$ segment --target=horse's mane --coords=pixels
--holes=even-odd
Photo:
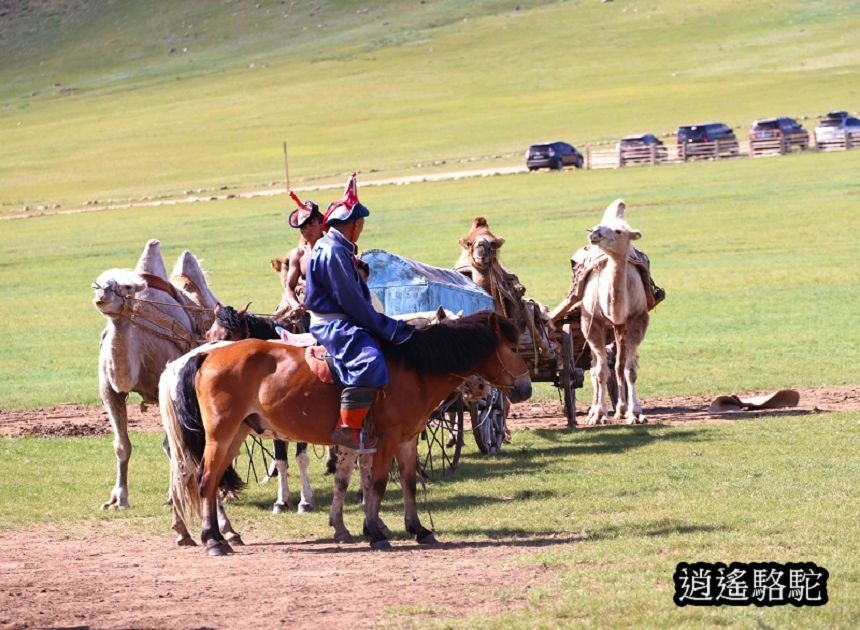
[[[239,338],[273,339],[280,338],[275,329],[277,323],[273,318],[256,315],[252,313],[236,311],[232,306],[224,305],[216,312],[216,323],[222,328],[239,336]]]
[[[438,324],[415,330],[411,338],[402,344],[382,343],[383,351],[387,359],[403,363],[407,368],[417,372],[438,374],[451,372],[456,373],[467,370],[489,357],[498,348],[500,340],[489,324],[489,318],[496,314],[490,311],[484,311],[453,320],[445,320]],[[514,342],[518,341],[518,331],[510,321],[497,315],[501,333],[508,341]]]

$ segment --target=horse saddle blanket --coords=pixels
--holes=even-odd
[[[329,384],[337,384],[331,366],[332,357],[327,352],[323,346],[315,345],[306,347],[305,354],[305,359],[312,372],[323,382]]]
[[[791,389],[785,389],[769,394],[748,398],[741,398],[735,394],[719,396],[709,405],[709,412],[717,413],[747,410],[778,409],[776,408],[794,407],[798,405],[800,397],[798,391]]]
[[[608,260],[608,255],[599,248],[586,245],[577,250],[571,258],[572,280],[569,299],[573,303],[580,301],[583,296],[585,284],[587,279],[593,271],[601,269]],[[665,299],[665,290],[655,284],[650,273],[650,261],[645,253],[635,248],[631,248],[628,258],[628,263],[633,265],[639,273],[645,288],[647,307],[649,311]]]

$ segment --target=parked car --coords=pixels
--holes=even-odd
[[[850,116],[846,111],[834,111],[829,113],[821,119],[815,128],[816,146],[825,148],[829,145],[843,145],[848,149],[854,144],[860,144],[860,119]]]
[[[617,145],[618,158],[619,166],[623,167],[627,163],[648,163],[665,161],[668,156],[668,151],[663,142],[653,134],[648,133],[644,134],[630,135],[621,139]]]
[[[561,170],[566,166],[573,166],[580,169],[584,164],[584,157],[577,149],[568,143],[560,141],[551,142],[531,145],[525,154],[527,168],[531,171],[541,168],[547,168]]]
[[[707,157],[716,158],[733,156],[739,154],[739,146],[733,130],[727,124],[717,122],[680,126],[677,131],[677,143],[678,155],[685,161],[693,157]]]
[[[750,151],[753,155],[760,152],[777,148],[782,152],[790,151],[795,147],[805,150],[809,145],[809,132],[795,119],[787,117],[778,117],[774,118],[767,118],[754,121],[749,135]]]

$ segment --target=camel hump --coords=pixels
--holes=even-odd
[[[474,217],[473,224],[473,229],[480,228],[485,227],[483,228],[488,228],[488,222],[486,218],[482,216]]]
[[[605,210],[601,223],[607,225],[621,221],[624,221],[624,216],[626,208],[625,202],[619,198],[612,202]]]

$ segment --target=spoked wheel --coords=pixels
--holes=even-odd
[[[257,483],[268,474],[274,460],[274,455],[263,442],[261,438],[255,435],[249,435],[246,439],[241,450],[234,461],[234,467],[246,484],[250,482],[252,478]]]
[[[479,450],[485,454],[495,454],[500,451],[505,438],[506,428],[506,402],[504,394],[493,386],[487,386],[487,392],[483,398],[472,404],[470,410],[473,434]]]
[[[583,385],[583,370],[574,366],[572,339],[570,333],[570,324],[564,324],[561,334],[562,356],[562,369],[556,385],[562,389],[563,395],[564,409],[568,427],[576,427],[576,397],[575,388]]]
[[[438,479],[450,476],[455,472],[462,451],[465,404],[459,392],[455,392],[435,410],[428,421],[427,426],[418,439],[418,457],[419,473],[426,479]]]

